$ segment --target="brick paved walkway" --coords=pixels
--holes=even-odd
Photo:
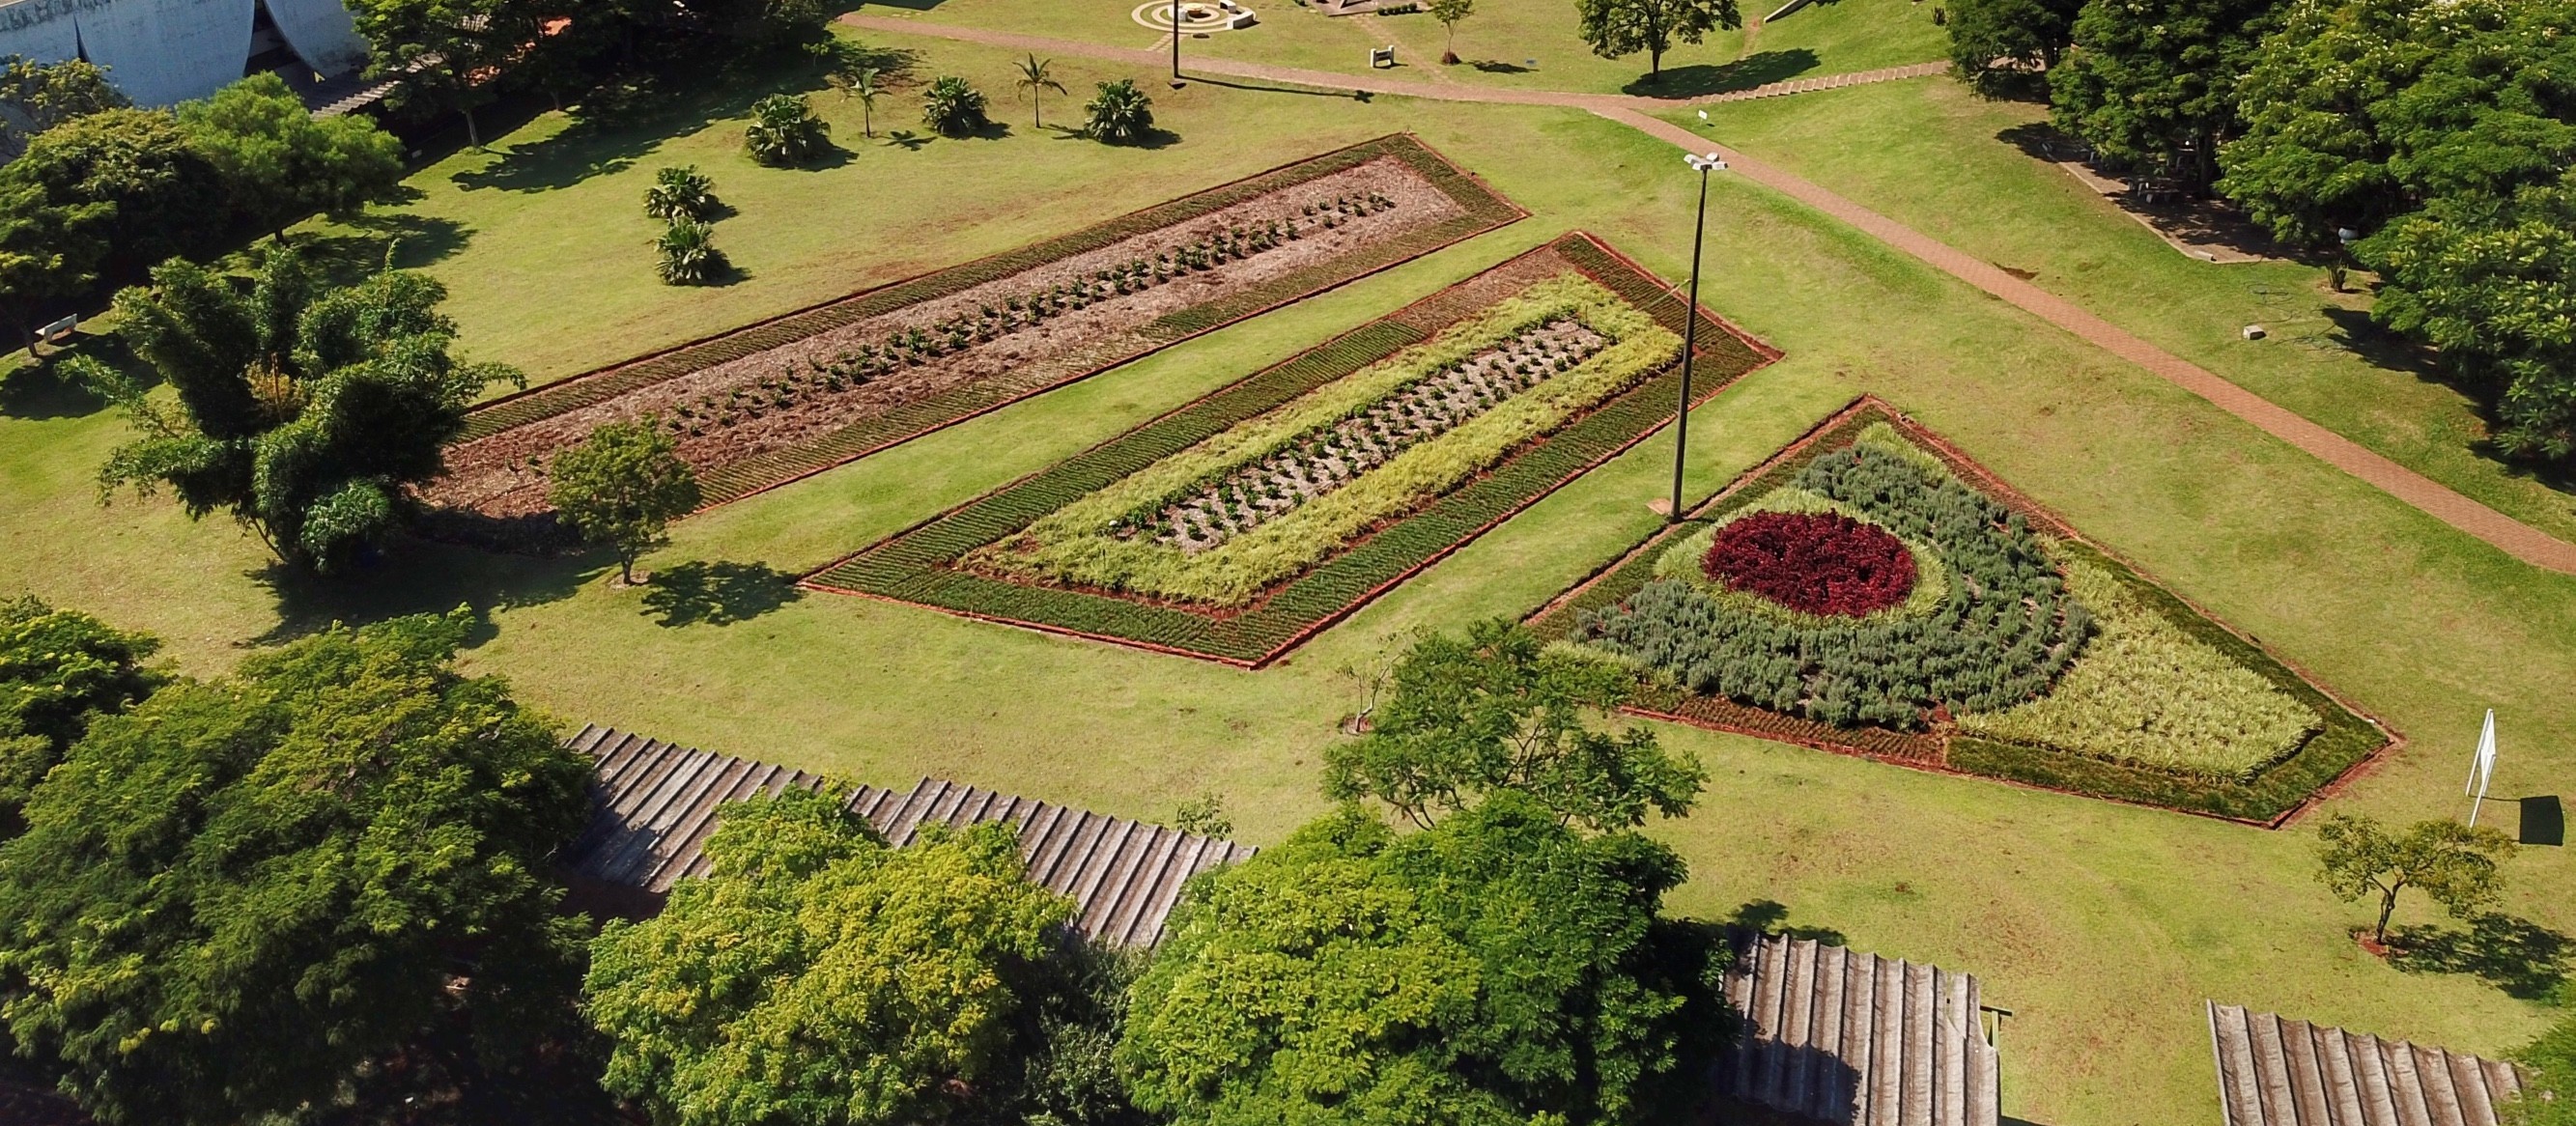
[[[1652,116],[1650,112],[1698,102],[1744,99],[1937,74],[1941,63],[1786,82],[1687,101],[1413,81],[1382,74],[1353,75],[1202,57],[1185,59],[1185,73],[1216,74],[1332,90],[1348,90],[1449,101],[1557,106],[1583,109],[1692,151],[1720,153],[1735,173],[1793,198],[2190,391],[2248,423],[2533,566],[2576,575],[2576,546],[2534,529],[2174,355],[2065,300],[1805,179]],[[1107,59],[1159,67],[1169,63],[1163,52],[853,13],[841,20],[859,28],[954,39],[1028,51]]]

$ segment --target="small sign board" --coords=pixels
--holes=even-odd
[[[1396,64],[1395,55],[1396,49],[1393,44],[1380,48],[1370,48],[1369,63],[1372,69],[1393,68]]]

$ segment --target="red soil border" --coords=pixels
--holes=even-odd
[[[1945,439],[1875,394],[1863,393],[1809,428],[1790,444],[1741,474],[1689,511],[1697,519],[1861,415],[1876,413],[1990,498],[2040,524],[2052,535],[2082,543],[2177,600],[2197,615],[2282,665],[2312,688],[2384,734],[2382,746],[2356,760],[2285,810],[2266,820],[2242,818],[1955,769],[1937,758],[1892,755],[1846,742],[1811,737],[1773,727],[1742,724],[1636,706],[1622,707],[1623,713],[1906,767],[1928,773],[2006,784],[2025,789],[2177,813],[2265,829],[2285,827],[2370,772],[2379,762],[2408,745],[2408,738],[2292,660],[2180,592],[2126,556],[2086,536],[2058,514],[2003,481]],[[1526,624],[1557,611],[1613,573],[1663,544],[1674,533],[1670,527],[1656,532],[1520,619]],[[1938,742],[1945,758],[1948,737],[1894,733],[1901,737]]]
[[[833,459],[748,490],[700,505],[692,514],[761,495],[975,419],[1057,389],[1145,359],[1167,349],[1304,300],[1356,283],[1528,218],[1531,212],[1408,130],[1366,140],[1291,161],[1140,208],[1083,228],[1111,225],[1192,196],[1218,191],[1397,136],[1409,139],[1425,153],[1491,195],[1511,213],[1511,217],[1470,229],[1407,255],[1272,302],[1195,331],[1153,344],[1148,348]],[[513,393],[475,406],[469,413],[485,411],[525,397],[821,310],[864,298],[884,290],[1010,255],[1019,247],[893,280]]]
[[[979,504],[992,495],[1027,482],[1052,468],[1032,472],[879,539],[876,543],[833,560],[799,580],[798,587],[939,612],[968,619],[1201,660],[1248,670],[1264,669],[1322,632],[1583,476],[1664,430],[1668,420],[1640,430],[1634,437],[1572,471],[1334,611],[1306,625],[1257,658],[1241,659],[1046,623],[916,601],[822,582],[816,578],[859,556]],[[1702,304],[1683,313],[1695,313],[1752,351],[1759,361],[1713,384],[1690,400],[1695,410],[1744,378],[1780,360],[1784,354]],[[1590,233],[1577,230],[1470,275],[1469,281],[1535,252],[1550,250],[1567,238],[1579,238],[1640,277],[1660,282],[1664,279]],[[1134,430],[1190,409],[1240,383],[1237,379],[1128,429]],[[1455,285],[1441,288],[1371,322],[1394,321],[1442,296]],[[1262,370],[1283,366],[1333,343],[1329,339]],[[1683,304],[1678,285],[1662,283],[1659,296]],[[1616,289],[1578,262],[1567,264],[1615,293]],[[1344,544],[1337,556],[1366,541],[1363,535]],[[1570,426],[1588,413],[1563,423]]]

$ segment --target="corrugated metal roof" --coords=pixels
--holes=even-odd
[[[2227,1126],[2497,1126],[2499,1106],[2519,1095],[2522,1080],[2511,1064],[2261,1013],[2212,1001],[2207,1002],[2224,1120]]]
[[[1200,872],[1253,855],[1256,850],[1227,841],[924,777],[908,794],[861,785],[846,803],[898,848],[916,841],[924,825],[966,826],[993,820],[1016,823],[1030,878],[1077,901],[1076,927],[1085,936],[1115,945],[1142,946],[1156,943],[1186,881]],[[569,744],[594,759],[596,812],[590,826],[558,860],[581,878],[663,895],[680,879],[705,873],[708,864],[702,849],[722,804],[796,787],[818,790],[824,779],[817,775],[588,725]]]
[[[1744,1038],[1717,1066],[1718,1089],[1736,1100],[1819,1121],[1856,1126],[1995,1126],[1999,1121],[1998,1051],[1982,1032],[1977,981],[1971,976],[1804,939],[1737,933],[1735,963],[1726,980],[1727,997],[1747,1021]]]

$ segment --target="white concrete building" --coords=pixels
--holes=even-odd
[[[47,62],[79,58],[107,68],[109,79],[138,105],[161,106],[205,96],[248,73],[290,65],[323,79],[347,76],[363,66],[367,50],[341,0],[11,0],[0,3],[0,57],[12,54]]]

